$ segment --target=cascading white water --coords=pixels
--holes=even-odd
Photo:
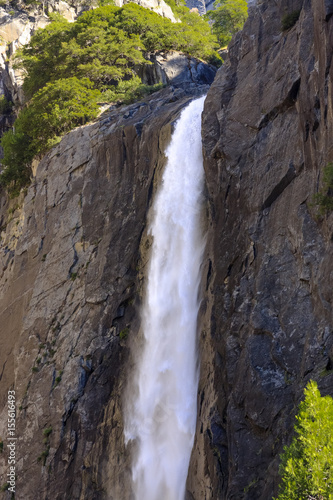
[[[135,382],[138,386],[129,411],[125,417],[125,439],[137,441],[137,453],[132,467],[133,487],[136,500],[184,500],[186,481],[196,422],[196,402],[198,379],[198,363],[196,343],[197,318],[199,303],[200,268],[203,254],[204,240],[200,226],[201,201],[203,181],[201,130],[201,115],[204,101],[202,97],[190,103],[182,113],[175,127],[170,144],[166,151],[167,161],[160,191],[156,198],[152,223],[150,229],[153,241],[145,303],[142,314],[142,324],[145,342],[142,355],[137,364]]]

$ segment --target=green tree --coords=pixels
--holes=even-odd
[[[304,391],[305,399],[300,405],[295,426],[296,433],[289,447],[285,447],[280,468],[282,479],[280,487],[280,493],[277,500],[333,500],[333,399],[328,396],[322,398],[315,381],[310,381]]]
[[[314,195],[314,203],[318,208],[319,214],[323,215],[332,211],[333,209],[333,163],[330,163],[324,167],[323,176],[323,187],[318,193]]]
[[[247,0],[216,0],[214,4],[216,10],[209,11],[207,14],[208,18],[213,21],[213,32],[217,37],[221,47],[227,46],[231,40],[232,36],[242,29],[248,15],[247,6]]]
[[[95,87],[104,90],[109,86],[113,86],[123,80],[128,80],[136,76],[141,65],[150,64],[144,57],[145,53],[160,50],[179,50],[206,60],[216,60],[216,52],[217,42],[207,22],[187,9],[183,17],[183,22],[176,23],[136,4],[130,3],[120,8],[109,5],[84,13],[75,23],[70,23],[59,16],[53,16],[54,21],[45,28],[38,30],[32,37],[30,43],[17,52],[16,67],[24,70],[25,74],[23,89],[29,99],[47,83],[62,78],[75,77],[87,77],[94,83]]]
[[[144,47],[137,35],[129,35],[111,24],[115,24],[115,14],[119,9],[111,5],[94,10],[93,15],[89,12],[79,18],[76,23],[70,23],[64,19],[58,17],[44,29],[39,29],[28,44],[18,51],[16,58],[16,67],[24,69],[25,75],[23,88],[26,94],[30,98],[47,83],[60,79],[72,77],[88,77],[98,88],[132,76],[135,65],[146,63],[142,52]]]
[[[12,194],[16,195],[20,189],[29,183],[30,177],[30,164],[34,156],[42,154],[59,141],[61,135],[67,132],[76,126],[82,125],[96,117],[99,109],[98,101],[100,101],[101,93],[97,90],[92,89],[93,84],[86,78],[80,80],[75,77],[49,82],[45,87],[35,94],[28,106],[23,109],[15,122],[15,129],[4,133],[1,141],[1,145],[4,151],[4,157],[1,162],[4,169],[0,176],[1,184],[7,186]]]
[[[72,25],[65,19],[59,15],[53,16],[54,21],[49,24],[46,28],[37,30],[30,40],[29,44],[25,45],[22,49],[17,51],[15,57],[15,67],[24,70],[24,81],[23,88],[27,98],[29,98],[46,84],[56,78],[57,70],[60,74],[59,77],[62,78],[62,70],[64,66],[64,56],[62,52],[62,44],[70,40]]]
[[[49,149],[57,138],[70,130],[76,126],[83,125],[97,116],[99,109],[98,101],[102,98],[99,90],[92,89],[93,83],[87,78],[79,79],[75,77],[71,77],[48,83],[45,87],[36,93],[29,104],[19,116],[15,123],[17,128],[24,133],[31,136],[31,149],[38,154],[43,153]]]
[[[58,14],[51,15],[52,22],[43,29],[38,29],[29,42],[16,54],[16,67],[25,71],[23,88],[28,101],[15,122],[15,130],[4,134],[1,144],[4,150],[4,157],[1,163],[4,168],[0,177],[0,182],[15,191],[29,182],[30,174],[30,163],[33,157],[44,153],[59,140],[60,136],[78,125],[86,123],[97,115],[99,102],[130,102],[161,87],[143,85],[139,76],[142,66],[152,63],[146,59],[148,52],[173,49],[217,63],[221,60],[215,50],[218,45],[208,23],[185,7],[181,1],[170,0],[178,11],[182,21],[175,23],[132,2],[120,8],[113,5],[107,5],[85,12],[74,23],[70,23]]]
[[[30,166],[33,156],[34,156],[30,149],[30,137],[21,132],[11,130],[4,133],[1,139],[1,145],[4,151],[4,157],[1,161],[3,171],[0,176],[0,182],[4,187],[5,185],[12,196],[17,196],[22,188],[29,184],[30,180],[31,170]]]

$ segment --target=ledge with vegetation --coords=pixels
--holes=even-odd
[[[52,22],[45,28],[37,30],[29,43],[15,54],[15,67],[24,71],[23,88],[27,101],[15,122],[14,128],[3,135],[1,142],[4,152],[0,181],[13,197],[30,182],[32,159],[40,156],[60,140],[61,136],[75,127],[96,119],[102,103],[130,103],[161,87],[143,85],[138,75],[141,67],[150,63],[146,58],[147,53],[162,50],[178,50],[216,65],[222,64],[217,52],[218,42],[208,23],[196,13],[190,11],[183,5],[178,5],[172,0],[168,0],[180,22],[175,23],[132,2],[120,8],[109,4],[86,12],[71,24],[58,14],[51,15]]]

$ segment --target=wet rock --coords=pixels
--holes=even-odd
[[[153,65],[146,65],[142,70],[141,76],[143,82],[149,85],[160,83],[186,87],[190,84],[202,85],[206,84],[210,85],[214,80],[216,72],[216,68],[198,59],[176,51],[170,51],[166,52],[158,52],[148,56]]]

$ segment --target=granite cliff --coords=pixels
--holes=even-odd
[[[332,394],[332,215],[316,218],[311,198],[321,184],[323,167],[333,159],[332,136],[332,0],[266,0],[252,3],[247,24],[230,45],[228,58],[208,92],[203,117],[203,145],[206,180],[207,251],[203,270],[203,299],[200,314],[200,347],[201,359],[197,430],[188,479],[187,500],[270,500],[277,490],[279,454],[290,440],[295,410],[307,380],[316,379],[323,394]],[[146,231],[147,215],[165,162],[164,150],[179,112],[194,97],[208,91],[197,62],[185,61],[184,73],[175,86],[170,72],[165,74],[168,87],[137,104],[108,110],[94,123],[70,132],[36,167],[31,187],[17,199],[11,201],[1,192],[0,223],[0,439],[6,447],[7,391],[14,388],[17,402],[17,499],[130,500],[128,477],[129,456],[123,442],[122,393],[132,365],[130,350],[139,330],[139,311],[150,244]],[[289,30],[281,31],[282,16],[299,9],[299,20]],[[7,481],[6,448],[0,457],[1,485]],[[163,56],[156,60],[154,71],[158,73]],[[10,499],[10,492],[1,492],[0,498]]]
[[[1,196],[0,325],[0,388],[1,392],[0,435],[5,451],[0,457],[2,487],[7,483],[7,390],[14,390],[17,404],[16,435],[17,478],[16,499],[48,498],[57,499],[129,499],[128,458],[124,445],[121,399],[130,361],[128,353],[130,343],[136,336],[139,328],[138,309],[141,299],[149,241],[145,233],[147,212],[165,161],[164,150],[170,138],[173,124],[183,107],[194,97],[207,92],[208,86],[189,81],[183,74],[185,89],[169,86],[140,103],[108,111],[95,123],[73,131],[36,166],[36,173],[31,186],[19,199],[8,200],[3,192]],[[4,498],[11,497],[9,492],[0,494]]]
[[[203,121],[203,139],[209,216],[208,243],[205,277],[205,299],[202,309],[201,351],[202,355],[197,437],[189,479],[189,489],[195,499],[239,499],[268,500],[277,492],[279,455],[284,444],[290,442],[294,414],[308,379],[316,379],[322,393],[333,395],[332,348],[332,215],[316,219],[312,196],[321,184],[323,169],[333,158],[332,137],[332,26],[333,2],[321,0],[294,0],[258,1],[253,4],[244,30],[235,37],[229,48],[229,59],[218,73],[206,99]],[[287,13],[300,10],[297,23],[285,32],[281,28],[281,20]]]

